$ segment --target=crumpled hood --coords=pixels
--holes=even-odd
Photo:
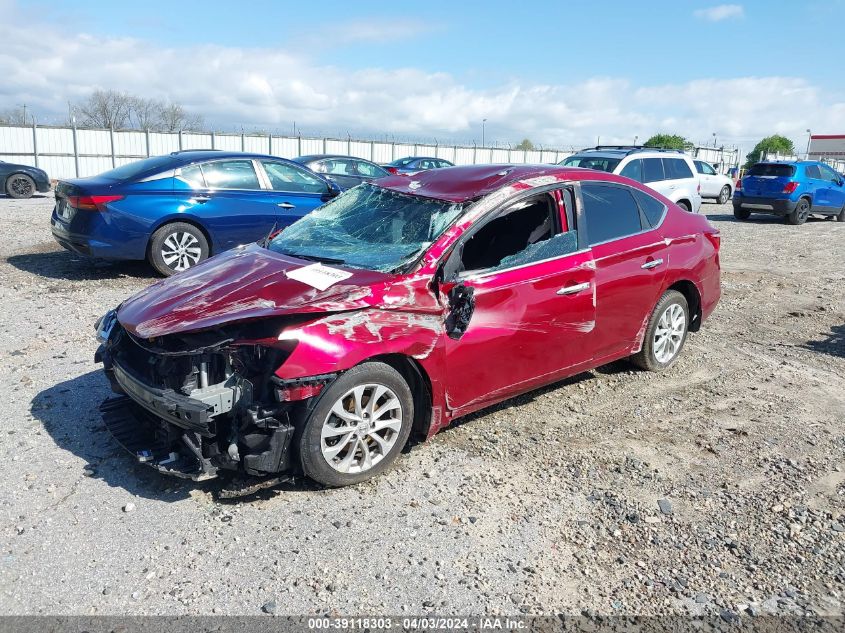
[[[353,275],[321,291],[303,282],[288,278],[285,273],[313,263],[279,254],[253,244],[225,252],[183,272],[154,284],[124,302],[116,315],[122,326],[135,336],[146,338],[210,328],[226,323],[289,314],[331,312],[359,309],[384,304],[383,288],[396,276],[379,272],[337,267]]]

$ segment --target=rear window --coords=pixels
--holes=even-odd
[[[156,156],[126,164],[108,171],[102,173],[99,177],[114,180],[131,180],[143,174],[150,172],[154,173],[158,170],[173,169],[173,158],[170,156]]]
[[[585,168],[612,173],[620,162],[620,159],[604,157],[586,156],[571,156],[566,159],[560,164],[567,167],[576,167]]]
[[[747,173],[747,175],[752,176],[792,177],[795,173],[795,167],[791,165],[781,164],[773,164],[759,163],[752,166]]]

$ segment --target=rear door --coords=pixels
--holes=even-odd
[[[664,171],[664,165],[661,158],[646,158],[642,160],[642,169],[643,183],[667,197],[671,199],[674,190],[676,186],[667,181],[667,177]]]
[[[450,409],[478,409],[483,403],[499,399],[549,381],[591,360],[592,352],[589,341],[594,324],[594,271],[590,251],[579,246],[577,232],[567,219],[574,205],[573,189],[565,189],[531,196],[508,204],[479,222],[454,250],[447,265],[460,270],[457,281],[474,290],[475,307],[466,330],[459,339],[446,338],[447,399]]]
[[[649,315],[657,302],[668,265],[668,249],[661,235],[652,227],[660,224],[665,213],[665,205],[647,194],[621,184],[590,182],[583,182],[581,188],[587,237],[595,261],[596,307],[596,323],[591,342],[595,359],[600,359],[625,355],[633,350]],[[645,211],[650,206],[651,221]]]
[[[796,169],[794,165],[771,163],[757,163],[750,168],[747,175],[742,181],[742,197],[782,198],[788,196],[784,192],[784,187],[794,178]]]

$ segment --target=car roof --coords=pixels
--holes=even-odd
[[[312,155],[307,155],[298,157],[290,160],[300,163],[307,163],[327,159],[351,159],[371,163],[369,160],[354,156],[335,154],[316,154]]]
[[[228,158],[245,158],[268,159],[288,161],[291,160],[280,157],[267,154],[233,151],[226,151],[206,149],[200,150],[180,150],[169,154],[177,164],[185,165],[196,162],[210,160],[216,160]]]
[[[422,172],[412,177],[396,176],[379,180],[377,186],[400,193],[419,196],[457,203],[462,203],[477,199],[508,186],[522,181],[528,187],[570,180],[582,180],[586,177],[595,176],[597,180],[616,182],[628,182],[624,178],[603,172],[575,167],[564,167],[556,165],[544,165],[502,164],[500,165],[477,165],[453,167]]]

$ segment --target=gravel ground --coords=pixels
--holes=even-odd
[[[154,279],[146,266],[90,262],[58,249],[49,233],[50,196],[23,201],[0,198],[0,372],[9,379],[0,451],[0,614],[201,614],[424,613],[615,613],[638,614],[842,613],[845,578],[845,225],[818,219],[796,228],[768,218],[736,223],[728,205],[702,207],[722,232],[723,299],[716,313],[688,343],[683,357],[667,374],[646,374],[619,362],[479,413],[401,456],[398,467],[373,482],[337,491],[296,484],[237,503],[216,503],[209,487],[165,478],[134,463],[107,435],[96,407],[110,392],[95,363],[92,324],[99,315]]]

